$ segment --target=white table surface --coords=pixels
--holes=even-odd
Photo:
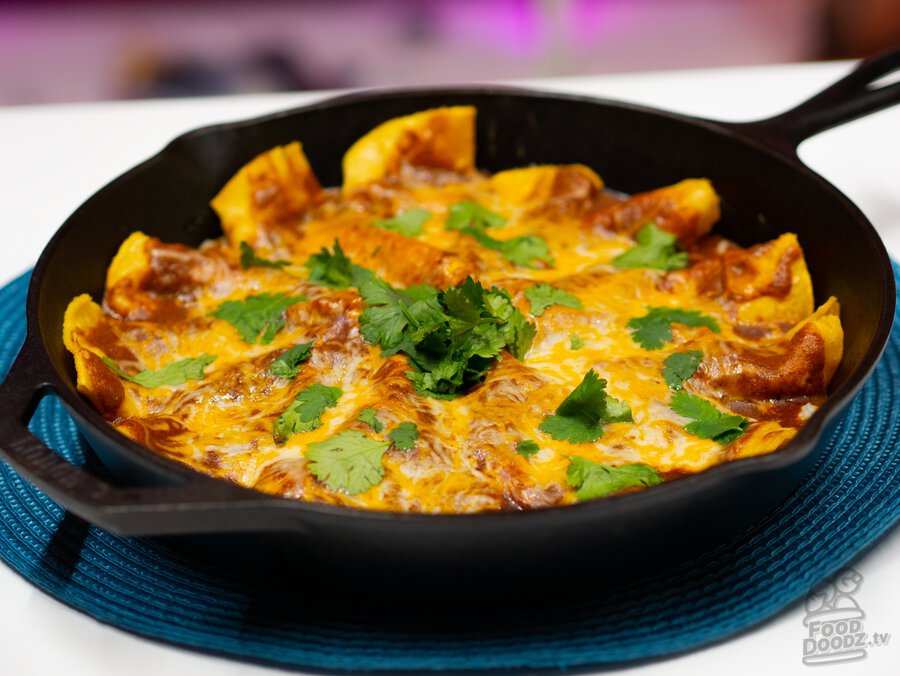
[[[0,284],[29,269],[58,225],[87,197],[117,175],[156,152],[177,134],[201,125],[245,118],[301,104],[321,95],[283,94],[205,99],[0,108],[0,226],[5,244],[0,248]],[[30,586],[5,566],[0,565],[0,675],[29,676],[64,673],[68,676],[159,675],[259,676],[279,671],[201,655],[150,642],[103,625],[64,606]],[[627,100],[723,120],[748,120],[777,113],[829,84],[851,68],[847,62],[561,79],[529,83],[540,87]],[[900,105],[817,136],[802,146],[801,158],[853,199],[874,223],[894,258],[900,257]],[[724,643],[672,659],[620,670],[641,676],[669,673],[710,674],[807,674],[811,669],[800,662],[805,634],[803,603],[798,603],[766,623]],[[900,528],[896,528],[853,565],[865,579],[855,599],[866,612],[866,630],[894,634],[888,646],[869,649],[867,660],[826,666],[826,673],[858,675],[900,674]]]

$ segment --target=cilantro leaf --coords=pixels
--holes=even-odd
[[[633,340],[641,345],[644,349],[652,350],[661,348],[664,343],[672,340],[671,322],[664,316],[652,312],[641,318],[633,318],[628,321],[627,326],[631,331]]]
[[[284,311],[292,305],[307,300],[305,296],[286,296],[280,293],[276,294],[263,293],[255,296],[250,296],[241,301],[224,301],[217,309],[210,313],[211,316],[227,321],[232,324],[246,342],[251,344],[255,343],[268,344],[285,324]]]
[[[399,450],[411,450],[414,446],[418,437],[418,430],[416,424],[412,422],[402,422],[390,433],[386,436],[392,440],[395,447]]]
[[[574,334],[570,334],[570,350],[579,350],[584,347],[584,341],[579,335],[572,333]]]
[[[450,206],[447,218],[445,222],[445,228],[449,230],[458,230],[468,227],[478,230],[503,226],[507,221],[503,216],[491,211],[471,200],[462,200]]]
[[[384,357],[402,352],[406,355],[412,368],[408,375],[419,393],[438,398],[450,398],[482,379],[488,369],[502,350],[507,349],[518,358],[522,358],[534,339],[536,328],[515,308],[507,291],[494,287],[487,290],[469,276],[463,283],[441,292],[426,286],[395,289],[381,279],[370,280],[360,287],[360,293],[366,305],[359,319],[362,332],[367,341],[381,347]]]
[[[144,370],[132,376],[121,371],[115,363],[105,356],[102,361],[117,375],[123,379],[146,388],[153,388],[163,386],[179,386],[190,380],[201,380],[204,376],[205,368],[217,358],[212,355],[204,354],[198,357],[182,359],[168,364],[156,370]]]
[[[537,453],[540,449],[537,443],[532,440],[522,440],[517,443],[516,452],[523,457],[527,458]]]
[[[546,308],[552,305],[559,305],[575,309],[580,309],[583,307],[579,299],[573,295],[563,290],[546,283],[540,283],[526,289],[524,293],[530,302],[531,306],[531,314],[535,316],[541,316]]]
[[[393,231],[411,238],[422,234],[422,227],[429,219],[431,214],[425,209],[414,207],[397,214],[393,218],[374,221],[373,226]]]
[[[459,229],[461,233],[473,238],[485,247],[498,252],[505,258],[515,264],[531,268],[535,267],[534,261],[540,260],[552,265],[554,261],[550,253],[547,243],[541,238],[535,235],[526,235],[514,237],[507,240],[498,240],[477,229],[467,226]]]
[[[271,374],[282,378],[293,379],[297,374],[302,363],[306,361],[311,355],[312,341],[300,344],[284,352],[270,364],[268,370]]]
[[[270,260],[261,258],[256,255],[254,250],[246,241],[240,241],[240,264],[243,269],[247,269],[253,266],[260,267],[266,267],[280,269],[285,266],[290,265],[290,261],[282,260]]]
[[[310,472],[332,490],[337,491],[341,490],[350,495],[357,495],[380,483],[385,473],[382,458],[390,443],[374,441],[357,430],[347,430],[323,441],[310,443],[304,454],[307,460]]]
[[[383,428],[383,424],[377,419],[375,409],[370,408],[366,408],[361,411],[357,417],[357,420],[366,424],[372,427],[376,433],[380,433]]]
[[[653,467],[640,463],[619,465],[615,466],[594,462],[580,456],[570,456],[566,478],[568,485],[576,490],[576,497],[581,501],[606,496],[629,488],[653,486],[662,483],[662,479]]]
[[[463,234],[473,238],[483,246],[500,253],[505,258],[514,264],[534,268],[534,262],[540,260],[552,265],[553,261],[546,241],[535,235],[526,235],[514,237],[507,240],[498,240],[488,235],[485,230],[489,228],[503,226],[507,219],[470,200],[464,200],[451,205],[444,229],[459,231]]]
[[[669,387],[674,390],[681,390],[684,382],[692,377],[697,369],[703,357],[703,353],[699,351],[693,350],[690,351],[674,353],[664,360],[662,374]]]
[[[340,247],[339,241],[335,239],[332,252],[323,247],[320,253],[311,255],[305,264],[309,272],[309,281],[315,284],[332,288],[342,289],[357,287],[374,276],[370,270],[353,264]]]
[[[731,415],[723,413],[711,403],[699,397],[681,391],[673,395],[670,406],[673,411],[695,421],[686,425],[685,429],[690,433],[702,438],[711,439],[717,443],[724,445],[740,437],[749,427],[749,421],[738,415]]]
[[[501,242],[501,251],[504,258],[517,265],[531,268],[535,267],[534,261],[542,261],[551,266],[554,262],[546,241],[535,235],[522,235]]]
[[[620,268],[650,268],[670,271],[685,268],[690,260],[687,252],[681,251],[675,236],[658,228],[655,224],[651,222],[642,227],[638,232],[636,236],[637,245],[617,257],[612,261],[614,266]]]
[[[615,422],[632,422],[631,410],[625,402],[608,396],[605,389],[607,382],[599,377],[593,369],[587,372],[582,381],[563,401],[556,410],[556,414],[546,417],[538,428],[555,439],[572,443],[587,443],[596,441],[603,436],[603,425]]]
[[[280,445],[284,444],[291,435],[314,430],[322,425],[321,416],[327,408],[333,408],[343,393],[340,388],[326,386],[319,383],[315,383],[297,393],[295,400],[280,414],[274,425],[273,436],[276,443]]]
[[[504,242],[496,239],[490,236],[481,230],[467,226],[465,226],[459,229],[461,233],[473,238],[481,245],[489,249],[502,253],[504,249]]]
[[[648,350],[653,350],[661,348],[663,344],[672,340],[671,324],[676,323],[691,327],[705,326],[715,333],[720,332],[720,327],[714,318],[702,314],[698,311],[676,308],[654,307],[648,307],[648,312],[646,316],[629,319],[627,326],[632,332],[632,339]]]

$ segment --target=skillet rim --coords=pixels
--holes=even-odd
[[[787,153],[753,134],[754,123],[718,121],[601,97],[505,85],[443,86],[437,87],[374,88],[327,96],[306,104],[242,120],[208,125],[184,132],[165,145],[159,152],[131,167],[88,197],[60,226],[44,248],[31,274],[26,303],[27,327],[25,345],[35,345],[46,385],[76,417],[76,422],[87,423],[91,431],[144,467],[152,465],[167,475],[184,479],[186,486],[215,485],[220,489],[214,499],[232,503],[232,509],[290,510],[314,516],[341,517],[407,523],[481,523],[544,518],[556,519],[555,515],[589,516],[595,510],[624,513],[683,499],[692,492],[708,491],[715,482],[735,482],[748,475],[771,473],[800,463],[816,450],[826,427],[836,418],[870,376],[886,346],[893,323],[896,293],[892,262],[876,229],[859,208],[840,190],[801,161],[794,152]],[[41,332],[39,308],[46,270],[66,233],[76,227],[79,215],[88,204],[104,197],[133,174],[177,156],[180,147],[199,137],[243,131],[264,123],[314,111],[364,104],[373,100],[413,98],[419,96],[499,96],[567,101],[650,115],[701,128],[746,145],[814,181],[842,207],[876,257],[884,292],[872,340],[857,366],[784,448],[772,453],[724,462],[702,471],[640,491],[567,505],[512,511],[492,511],[473,513],[423,513],[395,512],[311,502],[269,494],[205,474],[189,466],[164,457],[139,444],[114,429],[74,388],[70,388],[54,365]],[[229,494],[221,494],[224,487],[231,489]]]

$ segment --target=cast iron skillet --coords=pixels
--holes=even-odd
[[[767,120],[738,124],[709,121],[612,101],[496,87],[357,93],[259,119],[201,129],[177,138],[160,153],[118,178],[85,202],[59,229],[36,264],[27,299],[27,340],[0,391],[0,457],[70,511],[104,528],[123,535],[190,535],[233,552],[292,552],[326,561],[417,569],[516,566],[518,570],[549,561],[585,560],[596,566],[639,560],[656,560],[665,553],[707,547],[767,514],[791,491],[821,452],[816,442],[868,377],[886,344],[893,316],[895,292],[890,260],[869,221],[843,194],[798,161],[796,146],[811,135],[900,101],[900,82],[877,88],[871,83],[900,66],[900,50],[862,62],[854,72],[797,108]],[[450,103],[478,106],[477,166],[493,171],[535,163],[583,163],[595,168],[612,188],[632,194],[692,177],[709,177],[723,199],[723,218],[716,231],[744,245],[767,240],[789,230],[800,235],[819,302],[833,294],[840,298],[846,335],[845,356],[835,376],[830,397],[789,446],[775,454],[742,460],[642,492],[565,507],[526,512],[467,515],[394,514],[312,504],[274,497],[202,475],[159,456],[119,434],[76,392],[73,364],[61,341],[62,316],[69,299],[84,291],[101,298],[106,268],[122,240],[136,228],[167,241],[194,245],[221,232],[208,203],[224,183],[253,155],[299,138],[323,185],[340,184],[340,158],[351,143],[376,125],[392,117]],[[110,472],[101,476],[67,463],[28,431],[26,425],[39,399],[50,392],[59,397]]]

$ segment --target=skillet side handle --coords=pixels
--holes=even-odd
[[[65,460],[32,434],[27,426],[39,401],[53,390],[40,356],[32,346],[34,341],[27,340],[0,389],[0,457],[27,480],[69,511],[104,529],[126,536],[247,531],[260,530],[262,524],[269,530],[279,530],[279,509],[268,519],[261,519],[253,507],[278,505],[278,499],[198,474],[176,485],[148,487],[120,487],[110,484]]]
[[[900,102],[900,82],[877,86],[873,85],[878,79],[900,69],[900,48],[892,48],[860,62],[853,71],[818,94],[792,109],[770,118],[746,123],[735,123],[728,125],[741,133],[756,139],[786,154],[793,156],[801,142],[818,133],[896,104]]]

